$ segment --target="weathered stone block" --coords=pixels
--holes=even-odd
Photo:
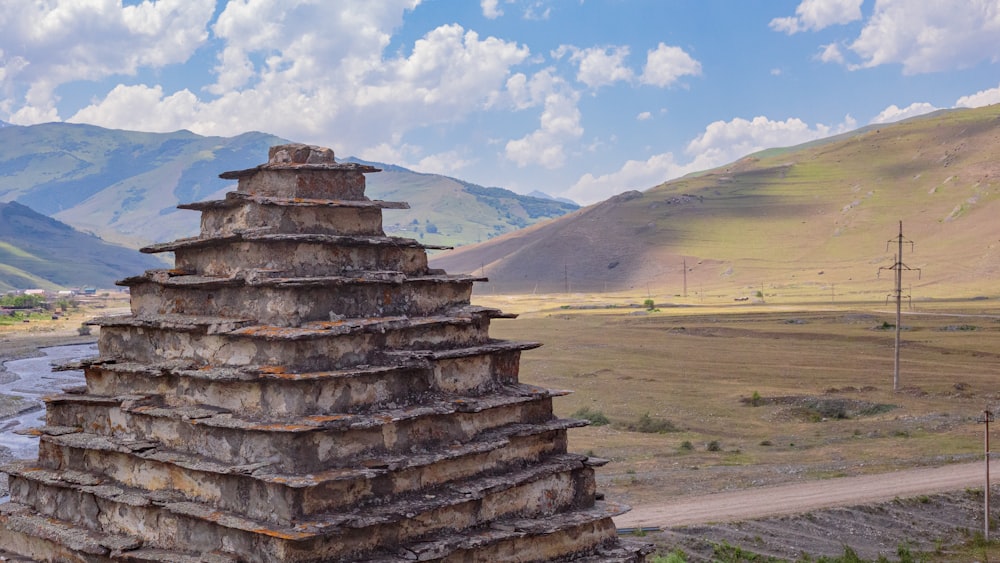
[[[471,295],[473,281],[469,278],[408,278],[400,274],[384,280],[353,277],[322,278],[322,283],[309,283],[308,279],[272,278],[249,282],[241,279],[182,276],[167,277],[163,280],[139,279],[129,280],[132,312],[138,316],[173,314],[202,315],[229,317],[250,317],[263,324],[275,326],[298,326],[304,323],[342,318],[382,317],[406,315],[413,316],[437,316],[468,303]],[[247,290],[253,290],[258,297],[248,303],[245,297]]]

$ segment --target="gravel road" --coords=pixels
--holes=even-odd
[[[889,500],[961,490],[967,488],[982,488],[985,481],[985,464],[980,462],[947,465],[939,467],[902,470],[889,473],[831,479],[697,496],[679,497],[660,503],[636,506],[629,512],[615,519],[618,527],[656,526],[666,528],[699,524],[737,521],[807,512],[826,508],[876,503]],[[1000,461],[992,460],[990,474],[1000,480]]]

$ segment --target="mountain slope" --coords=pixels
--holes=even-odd
[[[1000,148],[1000,105],[986,108],[947,111],[787,149],[766,151],[721,168],[664,183],[643,193],[630,192],[556,220],[476,246],[463,248],[434,257],[434,265],[452,272],[485,272],[496,292],[590,291],[640,289],[675,295],[683,294],[685,279],[690,296],[705,292],[743,297],[761,291],[766,295],[824,294],[843,299],[884,294],[891,290],[892,271],[878,279],[879,267],[893,265],[896,247],[885,243],[896,236],[902,219],[905,238],[916,243],[903,249],[905,266],[922,272],[906,272],[905,283],[912,283],[915,295],[984,292],[1000,279],[1000,228],[995,218],[1000,216],[1000,162],[994,158]]]
[[[120,246],[108,244],[94,236],[81,233],[58,221],[35,212],[27,207],[14,202],[0,204],[0,292],[15,289],[39,288],[50,289],[78,286],[112,287],[115,281],[128,275],[165,265],[157,259]]]
[[[50,123],[27,127],[6,127],[0,130],[0,175],[5,179],[0,188],[0,201],[16,201],[46,215],[52,216],[82,231],[94,233],[109,241],[138,246],[160,239],[192,234],[197,230],[198,215],[174,209],[178,202],[205,198],[222,192],[231,183],[217,178],[220,171],[254,166],[272,143],[283,142],[276,137],[259,133],[249,133],[232,138],[202,137],[186,131],[164,134],[110,130],[82,124]]]
[[[383,171],[367,175],[367,195],[373,199],[408,202],[411,209],[386,211],[383,222],[387,233],[400,236],[410,236],[428,244],[459,245],[481,242],[544,220],[561,216],[579,208],[575,204],[522,195],[500,188],[488,188],[446,176],[418,173],[396,166],[350,158],[344,160],[370,164]]]
[[[174,209],[180,203],[218,198],[236,183],[218,178],[221,172],[250,168],[265,161],[269,146],[288,142],[268,134],[252,132],[230,138],[200,136],[190,132],[148,133],[105,129],[83,124],[53,123],[27,127],[9,126],[0,128],[0,201],[16,201],[107,240],[134,247],[197,234],[199,213]],[[573,205],[520,195],[496,188],[484,188],[444,176],[416,173],[400,167],[373,163],[386,171],[370,175],[368,195],[374,199],[392,199],[410,202],[411,210],[387,213],[386,225],[389,230],[436,244],[455,245],[484,240],[545,218],[556,217],[577,208]]]

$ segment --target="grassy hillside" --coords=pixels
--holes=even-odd
[[[1000,274],[998,260],[1000,163],[994,158],[1000,148],[1000,105],[986,108],[947,111],[782,150],[769,150],[717,169],[671,181],[641,193],[632,191],[562,218],[479,245],[440,255],[433,263],[452,272],[484,271],[492,280],[486,291],[513,292],[591,291],[641,289],[662,295],[683,296],[686,279],[689,300],[707,296],[789,298],[799,295],[829,295],[831,299],[881,298],[892,289],[892,272],[883,271],[879,280],[879,267],[893,264],[896,248],[886,242],[896,236],[902,220],[905,238],[915,243],[904,247],[905,266],[922,271],[904,274],[905,290],[912,284],[914,298],[993,293]]]
[[[380,168],[382,172],[367,175],[367,195],[374,199],[409,202],[411,208],[407,210],[389,210],[384,213],[384,227],[388,234],[413,237],[426,243],[457,246],[481,242],[519,229],[543,220],[558,217],[578,209],[577,205],[543,198],[520,195],[502,188],[487,188],[445,176],[418,173],[399,167],[378,163],[368,163]],[[363,163],[358,159],[345,159]]]
[[[160,261],[127,248],[108,244],[94,236],[81,233],[62,223],[33,211],[25,206],[13,203],[0,203],[0,292],[16,289],[39,288],[53,290],[62,287],[85,286],[112,287],[116,280],[151,268],[164,266]]]
[[[174,208],[180,203],[217,198],[235,187],[235,183],[217,177],[222,172],[249,168],[266,161],[269,146],[288,142],[272,135],[253,132],[230,138],[200,136],[187,131],[161,134],[114,130],[79,124],[55,123],[27,127],[9,126],[0,129],[0,202],[16,201],[82,230],[133,248],[197,234],[199,214]],[[449,177],[415,173],[400,167],[373,163],[386,171],[370,175],[370,198],[408,201],[412,209],[387,213],[386,226],[397,234],[417,238],[433,244],[459,245],[488,239],[546,218],[556,217],[575,209],[576,205],[519,195],[506,190],[479,187]]]

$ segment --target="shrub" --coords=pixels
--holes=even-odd
[[[634,431],[644,433],[659,433],[678,432],[677,428],[671,421],[653,418],[647,412],[640,416],[638,420],[633,424],[628,425],[626,428],[630,431]]]
[[[706,445],[706,450],[712,452],[716,452],[721,451],[721,443],[717,440],[712,440]]]
[[[644,305],[648,311],[652,311],[655,307],[655,302],[652,298],[644,300]]]
[[[684,552],[678,549],[666,555],[655,555],[650,561],[650,563],[685,563],[686,561]]]
[[[611,421],[602,412],[590,409],[590,407],[582,407],[572,414],[570,417],[587,420],[594,426],[601,426],[610,424]]]
[[[45,300],[45,297],[40,295],[5,295],[0,298],[0,306],[17,309],[27,309],[39,307]]]
[[[690,441],[686,440],[680,444],[679,449],[685,451],[689,451],[694,450],[693,445]]]

